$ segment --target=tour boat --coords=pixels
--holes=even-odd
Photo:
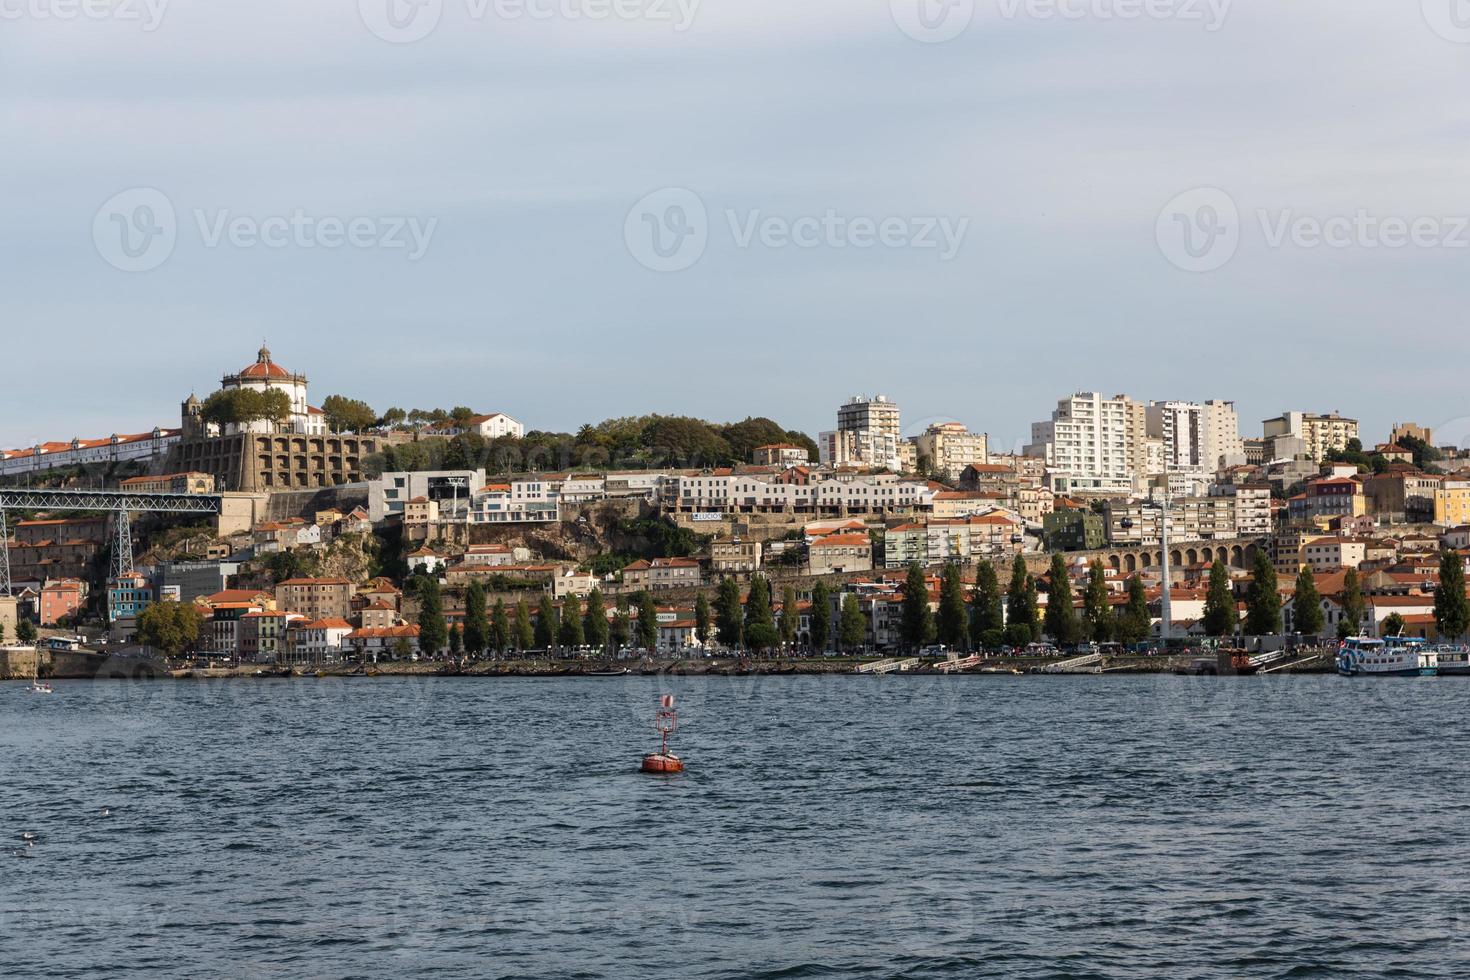
[[[1436,652],[1426,649],[1423,639],[1408,637],[1392,637],[1385,640],[1367,637],[1353,637],[1342,642],[1337,655],[1337,670],[1343,676],[1388,677],[1432,676],[1438,673]]]
[[[1434,648],[1433,652],[1435,656],[1438,674],[1455,676],[1470,675],[1470,647],[1463,645],[1439,645]]]

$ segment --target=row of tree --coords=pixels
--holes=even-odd
[[[529,602],[522,597],[511,609],[500,597],[490,606],[483,583],[473,582],[466,588],[464,625],[447,626],[439,582],[431,577],[420,577],[413,584],[419,603],[419,648],[435,652],[447,649],[453,655],[466,654],[473,657],[489,653],[501,654],[521,651],[587,648],[616,650],[631,644],[647,650],[656,648],[658,637],[657,609],[652,594],[644,590],[633,597],[618,596],[613,615],[609,618],[603,596],[598,588],[588,595],[585,608],[577,597],[569,596],[558,606],[549,594],[542,594],[533,617]]]

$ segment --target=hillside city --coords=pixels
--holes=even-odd
[[[785,656],[1162,644],[1329,642],[1351,635],[1458,639],[1470,625],[1463,571],[1470,552],[1470,458],[1417,423],[1401,423],[1365,442],[1356,420],[1336,412],[1284,411],[1247,437],[1232,401],[1144,401],[1086,391],[1061,397],[1017,452],[993,451],[988,436],[947,420],[905,437],[900,406],[883,395],[856,396],[836,407],[834,428],[813,438],[761,417],[728,424],[665,416],[613,419],[565,435],[533,430],[504,411],[382,409],[339,394],[311,403],[307,376],[282,366],[266,347],[206,397],[183,399],[177,424],[134,434],[43,443],[0,453],[0,642],[100,645],[240,664],[316,665],[395,660],[601,654],[682,658],[737,651]]]

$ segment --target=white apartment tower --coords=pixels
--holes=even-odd
[[[1244,447],[1239,430],[1239,422],[1234,403],[1212,400],[1202,404],[1189,402],[1150,402],[1147,411],[1148,437],[1163,441],[1163,472],[1211,477],[1223,466],[1244,463]]]
[[[1045,459],[1053,487],[1057,492],[1086,491],[1131,493],[1144,473],[1147,459],[1147,417],[1145,405],[1123,395],[1106,398],[1095,392],[1082,392],[1061,400],[1049,421],[1033,423],[1030,444],[1023,449],[1026,455]]]
[[[882,394],[871,397],[857,395],[839,407],[836,433],[822,433],[818,441],[824,464],[838,465],[848,461],[900,472],[903,468],[900,410],[898,405]]]

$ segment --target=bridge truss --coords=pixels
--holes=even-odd
[[[113,579],[133,572],[133,558],[130,513],[138,513],[219,515],[222,497],[211,494],[140,493],[102,490],[0,488],[0,595],[13,596],[8,529],[7,510],[31,510],[53,512],[101,511],[113,514],[115,539],[110,570]]]

